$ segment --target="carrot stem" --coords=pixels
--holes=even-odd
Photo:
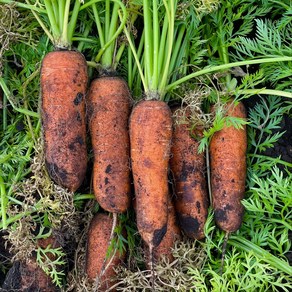
[[[219,71],[221,71],[229,69],[233,67],[236,67],[249,65],[266,63],[270,63],[281,62],[292,61],[292,57],[286,56],[282,56],[284,57],[276,57],[264,58],[248,60],[229,63],[227,64],[218,65],[218,66],[207,67],[196,72],[192,73],[177,80],[166,86],[166,91],[168,92],[174,89],[178,86],[187,81],[193,78],[203,75]]]
[[[1,202],[1,212],[2,228],[5,229],[7,228],[7,223],[6,210],[7,200],[5,186],[3,178],[0,175],[0,184]]]
[[[92,9],[94,14],[95,22],[97,27],[99,39],[100,39],[100,43],[101,47],[104,47],[105,43],[105,41],[102,27],[99,15],[97,9],[96,4],[95,2],[92,6]]]
[[[237,235],[237,236],[233,235],[235,236],[230,236],[229,240],[229,244],[233,245],[235,247],[245,251],[246,252],[254,251],[252,252],[263,261],[269,264],[279,270],[290,275],[292,274],[292,267],[285,261],[276,257],[264,249],[250,241],[242,237]]]
[[[10,97],[11,94],[9,90],[2,77],[0,77],[0,86],[2,87],[3,91],[12,107],[14,110],[24,114],[27,115],[37,118],[39,118],[39,114],[35,112],[25,109],[17,107],[14,103]]]
[[[279,90],[269,89],[261,88],[263,89],[248,89],[238,90],[237,89],[236,94],[241,95],[262,95],[260,94],[269,95],[278,96],[283,97],[292,98],[292,92],[283,91]]]

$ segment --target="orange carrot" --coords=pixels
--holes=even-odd
[[[228,233],[238,230],[242,222],[244,209],[241,200],[243,199],[245,191],[246,165],[247,138],[245,125],[242,129],[237,129],[232,126],[226,127],[215,133],[212,138],[210,144],[210,156],[211,178],[212,202],[215,214],[215,219],[216,223],[220,228]],[[236,106],[232,103],[227,103],[227,115],[231,117],[246,118],[246,114],[245,109],[242,103],[238,103]]]
[[[128,121],[130,113],[131,96],[127,85],[125,81],[118,77],[102,77],[94,80],[91,84],[89,94],[89,104],[88,108],[89,116],[89,124],[94,155],[93,180],[94,193],[98,202],[105,211],[116,213],[121,213],[126,211],[130,204],[130,187],[129,144]]]
[[[46,164],[49,174],[54,181],[62,186],[67,188],[71,191],[76,191],[80,186],[85,176],[87,164],[86,135],[85,112],[85,95],[87,83],[87,67],[86,62],[82,54],[74,51],[55,51],[46,55],[42,62],[41,75],[42,108],[41,110]]]
[[[91,222],[88,234],[87,248],[86,261],[86,272],[90,280],[95,280],[98,278],[99,287],[99,291],[104,291],[113,285],[113,280],[115,276],[114,268],[122,262],[125,258],[125,252],[121,255],[118,251],[110,254],[109,258],[106,258],[107,251],[110,244],[111,236],[113,225],[113,220],[110,216],[106,214],[99,213],[94,216]]]
[[[175,125],[174,129],[172,147],[171,151],[172,153],[170,164],[174,180],[176,194],[175,201],[175,206],[180,226],[184,233],[189,237],[196,239],[200,239],[204,238],[204,225],[206,221],[208,213],[208,206],[209,204],[205,174],[206,169],[204,153],[198,154],[198,146],[199,142],[192,137],[190,131],[190,124],[187,122],[182,123],[183,115],[188,114],[184,108],[184,110],[177,108],[174,112]],[[192,134],[195,136],[199,135],[199,130],[195,130]]]
[[[168,208],[168,214],[167,231],[161,242],[158,246],[153,249],[153,262],[157,262],[163,258],[161,257],[166,257],[170,263],[171,262],[175,259],[174,258],[172,253],[172,249],[174,248],[176,242],[182,239],[180,229],[178,225],[174,206],[173,203],[169,197]],[[148,263],[152,260],[149,254],[149,249],[147,245],[145,247],[146,262],[147,266],[150,270],[151,264]]]
[[[149,247],[153,247],[158,246],[166,233],[167,229],[168,199],[169,190],[168,189],[168,171],[171,141],[172,131],[172,125],[171,112],[168,106],[165,102],[153,100],[140,101],[133,110],[130,120],[130,129],[131,157],[137,208],[137,224],[139,232],[142,238]]]

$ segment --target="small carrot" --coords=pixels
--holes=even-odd
[[[128,121],[130,113],[131,97],[128,87],[125,81],[118,77],[101,77],[94,80],[91,84],[88,97],[89,101],[88,109],[89,123],[92,145],[94,152],[93,181],[93,186],[95,195],[98,202],[105,211],[116,213],[122,213],[126,211],[130,204],[130,180],[129,151],[130,146],[129,143]]]
[[[85,110],[85,96],[87,84],[87,67],[85,59],[82,54],[74,51],[54,51],[46,55],[42,62],[41,75],[41,84],[42,104],[41,108],[44,144],[45,152],[45,161],[49,174],[54,181],[62,186],[67,188],[71,191],[76,191],[80,186],[85,176],[87,164],[86,135]]]
[[[242,221],[244,210],[241,200],[244,198],[245,189],[247,137],[245,124],[242,129],[237,129],[233,126],[225,127],[221,130],[215,133],[212,138],[210,144],[210,160],[211,180],[212,202],[215,214],[215,219],[216,223],[220,228],[228,233],[233,232],[239,229]],[[236,105],[230,102],[227,105],[227,116],[245,119],[246,118],[246,114],[244,106],[241,102]]]
[[[55,292],[60,291],[54,284],[51,278],[44,271],[38,264],[34,255],[25,262],[15,262],[14,264],[7,274],[5,281],[2,287],[4,290],[2,291],[36,291],[51,292]],[[61,247],[59,243],[53,236],[51,236],[45,239],[38,239],[37,246],[46,249],[49,245],[53,248]],[[53,255],[49,255],[49,257],[52,261],[55,260]]]
[[[198,153],[198,147],[199,143],[195,138],[191,137],[190,125],[185,118],[185,122],[183,122],[184,114],[188,115],[185,109],[178,108],[174,110],[174,125],[175,123],[171,152],[172,153],[170,163],[171,169],[174,179],[175,190],[176,194],[175,199],[175,206],[180,226],[184,233],[189,237],[195,239],[200,239],[204,238],[204,225],[206,221],[208,213],[208,207],[209,203],[207,189],[205,174],[206,168],[204,153]],[[197,128],[192,134],[196,137],[201,133]]]
[[[114,220],[109,215],[101,213],[97,213],[93,218],[90,224],[88,235],[87,243],[86,264],[86,272],[88,277],[91,281],[98,280],[99,287],[99,291],[104,291],[113,285],[113,280],[115,276],[115,272],[114,268],[122,262],[125,258],[126,253],[124,251],[121,255],[118,251],[113,251],[107,259],[107,250],[108,250],[113,232],[114,225]]]
[[[130,119],[130,130],[131,158],[136,198],[137,218],[137,226],[142,238],[148,246],[158,246],[166,233],[167,229],[168,199],[169,190],[168,189],[168,169],[172,131],[172,125],[171,112],[167,104],[163,101],[149,100],[139,102],[133,110]]]
[[[169,262],[172,262],[174,259],[172,252],[172,250],[174,247],[176,242],[180,241],[182,237],[181,234],[180,228],[179,228],[176,216],[174,205],[170,198],[169,197],[168,208],[168,214],[167,231],[161,242],[157,247],[153,248],[153,257],[152,260],[150,256],[149,253],[149,247],[145,245],[146,264],[149,269],[153,266],[153,263],[149,264],[151,260],[155,263],[162,259],[162,257],[163,257],[167,258]]]

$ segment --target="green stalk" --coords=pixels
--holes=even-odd
[[[95,21],[97,27],[99,39],[100,41],[101,47],[104,47],[105,45],[105,40],[102,27],[99,15],[97,9],[96,4],[93,4],[92,7],[94,15]]]
[[[166,91],[168,92],[172,90],[183,83],[193,78],[203,75],[211,73],[226,70],[235,67],[250,65],[256,64],[269,63],[292,61],[292,57],[289,57],[286,56],[282,57],[265,58],[249,60],[234,62],[232,63],[215,66],[209,67],[203,69],[185,76],[166,86]]]
[[[3,115],[2,119],[3,127],[3,132],[5,132],[6,131],[8,122],[7,121],[7,97],[5,93],[3,95],[3,110],[2,108]],[[8,66],[7,62],[5,62],[4,69],[4,77],[6,80],[8,76]],[[2,87],[0,85],[0,87],[1,89]],[[3,91],[4,93],[4,90],[2,89]],[[4,83],[4,78],[3,80]]]
[[[46,9],[48,17],[50,22],[52,33],[54,39],[58,38],[60,36],[60,32],[54,13],[54,9],[52,5],[51,1],[47,0],[44,0],[44,2]]]
[[[178,59],[180,61],[181,58],[178,58],[179,54],[184,54],[183,50],[184,52],[185,43],[187,39],[186,37],[184,38],[186,29],[185,25],[181,25],[181,26],[178,33],[179,34],[175,33],[175,37],[173,45],[172,54],[172,56],[169,67],[169,71],[172,72],[176,69],[177,66],[175,66]]]
[[[1,202],[1,216],[3,229],[6,229],[7,227],[6,207],[7,201],[6,192],[3,178],[0,175],[0,184]]]
[[[264,249],[248,240],[240,236],[230,236],[229,240],[229,244],[233,245],[234,247],[238,248],[247,252],[253,251],[255,255],[261,259],[263,261],[269,264],[275,268],[291,276],[292,272],[292,267],[286,262],[276,257]]]
[[[106,7],[105,8],[105,18],[104,25],[105,23],[104,29],[105,33],[105,37],[106,39],[109,34],[110,20],[110,0],[105,0]]]
[[[52,5],[54,17],[56,21],[58,27],[60,28],[60,24],[59,11],[59,5],[57,1],[55,0],[50,0],[52,1]]]
[[[95,195],[93,194],[81,194],[83,195],[78,195],[74,196],[74,202],[77,201],[92,199],[95,199]]]
[[[59,10],[59,17],[58,15],[59,21],[59,25],[60,31],[63,31],[63,22],[62,20],[65,13],[65,2],[64,0],[60,0],[58,1],[59,7],[58,12]]]
[[[129,44],[130,47],[136,63],[137,65],[138,70],[140,75],[143,86],[145,91],[148,91],[148,85],[145,79],[145,76],[142,69],[141,62],[139,61],[139,57],[136,50],[130,35],[129,34],[128,30],[125,28],[124,27],[124,32],[128,40]],[[121,19],[121,16],[119,12],[120,17]],[[144,51],[145,53],[145,50]]]
[[[111,68],[112,66],[115,47],[115,43],[117,43],[113,41],[104,52],[101,59],[101,63],[104,68]],[[106,35],[106,39],[107,41],[111,38],[115,31],[117,27],[117,22],[119,17],[118,14],[119,4],[115,2],[114,5],[111,15],[109,30],[107,34]],[[106,16],[108,16],[107,13]]]
[[[22,218],[27,216],[33,213],[34,212],[36,211],[34,210],[30,210],[32,211],[23,212],[16,215],[7,219],[6,222],[6,226],[8,226],[13,223],[21,219]],[[4,221],[0,222],[0,229],[5,229],[4,226],[5,226],[3,222]]]
[[[71,47],[73,35],[76,27],[77,19],[81,3],[80,4],[80,0],[75,0],[74,8],[73,9],[68,27],[67,40],[70,44]]]
[[[237,89],[236,94],[241,95],[262,95],[260,94],[269,95],[278,96],[283,97],[292,98],[292,92],[281,91],[281,90],[268,89],[262,88],[264,89],[248,89],[238,90]]]
[[[31,10],[31,11],[38,22],[44,31],[45,33],[53,44],[55,41],[54,37],[47,28],[43,22],[34,10]]]
[[[121,19],[121,21],[120,25],[116,31],[102,48],[100,49],[98,54],[95,59],[96,62],[99,62],[107,48],[111,45],[111,43],[115,41],[117,37],[123,30],[127,20],[127,12],[125,7],[122,3],[121,1],[117,0],[111,0],[119,4],[122,11],[122,17],[120,16],[120,12],[118,12],[119,15]]]
[[[153,47],[153,78],[152,76],[153,84],[153,88],[158,88],[159,78],[159,43],[160,31],[158,13],[158,7],[157,0],[153,0]]]
[[[166,89],[169,72],[169,68],[172,54],[172,48],[174,37],[174,32],[175,12],[175,6],[174,1],[171,1],[170,7],[169,8],[165,0],[163,0],[166,10],[166,14],[165,18],[168,18],[169,24],[167,37],[166,58],[166,62],[161,80],[158,89],[161,98],[162,100],[164,96],[166,91],[164,90]]]
[[[144,34],[145,38],[144,49],[144,71],[148,86],[148,90],[153,90],[152,86],[153,66],[153,47],[152,36],[153,38],[151,10],[149,3],[149,0],[143,0],[143,8],[144,14],[143,12],[144,20]],[[146,88],[144,88],[145,92],[147,92]]]
[[[159,52],[159,58],[158,56],[159,64],[158,63],[159,71],[159,77],[163,69],[165,65],[165,56],[166,58],[165,52],[165,48],[167,40],[168,26],[168,21],[166,17],[165,16],[163,23],[162,31],[160,39]]]
[[[275,158],[267,156],[260,155],[260,154],[251,153],[246,155],[249,157],[251,157],[251,159],[256,158],[263,158],[270,161],[274,162],[275,166],[277,164],[281,164],[286,166],[292,168],[292,163],[287,162],[278,158]]]
[[[120,61],[125,48],[125,43],[121,44],[116,54],[115,53],[114,61],[112,66],[115,71],[116,71],[116,69]]]
[[[128,67],[127,74],[128,72],[127,77],[127,82],[130,89],[131,91],[133,84],[133,75],[134,77],[133,70],[133,60],[132,56],[133,57],[130,46],[128,46],[128,51],[127,49],[128,55],[128,59],[127,66],[128,64],[127,69]]]
[[[69,43],[68,40],[68,24],[69,20],[70,4],[70,0],[66,0],[64,13],[63,18],[63,30],[62,30],[60,42],[56,45],[59,46],[67,48]]]
[[[10,98],[10,92],[5,83],[3,79],[4,78],[0,78],[0,86],[2,87],[3,91],[12,107],[15,111],[37,118],[39,118],[40,117],[38,113],[31,111],[26,109],[18,108]]]

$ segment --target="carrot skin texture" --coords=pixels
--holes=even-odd
[[[142,238],[148,246],[158,246],[166,233],[167,228],[168,192],[168,172],[172,131],[172,125],[171,112],[168,106],[165,102],[152,100],[140,101],[133,110],[130,120],[130,134],[131,158],[137,209],[137,227]]]
[[[85,105],[85,96],[88,79],[87,72],[87,65],[83,55],[74,51],[55,51],[47,54],[43,60],[41,71],[41,84],[42,102],[41,111],[45,153],[45,160],[48,172],[51,178],[58,184],[72,191],[76,191],[82,183],[86,173],[87,163],[86,136]]]
[[[113,223],[113,219],[106,214],[98,213],[92,219],[88,233],[87,247],[86,260],[86,271],[87,275],[92,282],[100,275],[106,255],[110,242],[111,231]],[[102,276],[100,280],[100,286],[98,291],[104,291],[114,284],[112,279],[115,275],[114,267],[120,264],[125,258],[126,253],[121,254],[117,251],[110,266],[109,267]],[[107,264],[111,259],[111,255],[106,261],[105,266],[107,266]]]
[[[98,202],[104,210],[114,213],[122,213],[126,211],[130,204],[130,159],[129,157],[130,147],[128,123],[131,105],[131,94],[125,81],[118,77],[102,77],[94,80],[91,84],[88,98],[89,100],[88,110],[89,120],[89,125],[94,153],[93,180],[93,186],[95,195]]]
[[[198,154],[198,150],[199,142],[192,137],[190,131],[190,125],[187,123],[182,123],[182,114],[186,111],[181,111],[181,109],[177,109],[174,113],[175,124],[174,129],[171,152],[172,154],[170,162],[171,170],[173,175],[176,194],[175,201],[175,207],[180,227],[187,236],[194,239],[204,239],[204,226],[207,218],[209,202],[205,174],[206,166],[204,153]],[[194,131],[195,136],[200,134],[198,130]]]
[[[233,127],[226,127],[214,134],[210,143],[210,164],[211,176],[212,202],[214,210],[216,224],[223,230],[227,232],[233,232],[239,229],[242,221],[244,210],[241,200],[244,198],[246,173],[246,161],[247,141],[246,126],[244,125],[243,129],[236,129]],[[246,114],[244,106],[241,102],[236,106],[228,102],[228,105],[227,115],[230,116],[242,118],[246,119]]]
[[[174,260],[173,253],[172,255],[172,250],[174,247],[176,242],[181,240],[182,238],[180,229],[177,221],[176,214],[173,202],[169,199],[168,210],[168,214],[167,231],[161,242],[158,246],[153,249],[153,256],[154,262],[158,262],[162,257],[166,257],[170,263]],[[149,264],[150,261],[149,248],[148,246],[145,246],[146,263],[149,270],[151,267]]]

